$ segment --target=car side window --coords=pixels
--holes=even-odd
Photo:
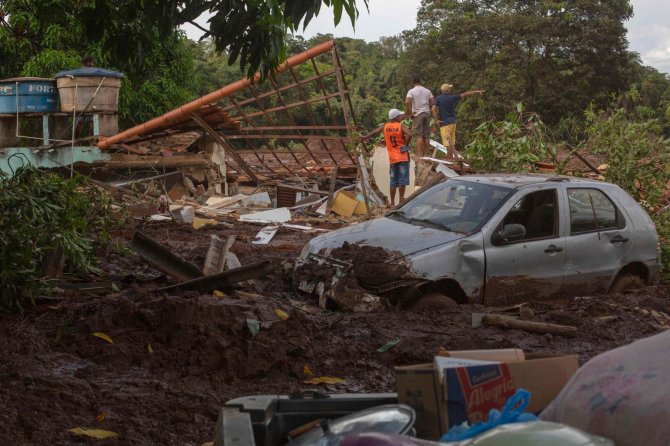
[[[623,227],[624,223],[617,208],[604,192],[597,189],[587,188],[571,188],[567,189],[570,212],[570,231],[571,235],[595,231],[615,229]]]
[[[557,201],[557,193],[556,189],[549,189],[532,192],[526,195],[516,202],[505,217],[503,221],[500,229],[509,224],[519,224],[523,226],[525,230],[525,236],[514,240],[514,242],[556,237],[558,236],[559,228],[559,217]]]

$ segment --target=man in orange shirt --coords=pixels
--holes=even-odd
[[[405,115],[400,111],[396,109],[391,109],[388,114],[389,120],[383,125],[364,136],[362,140],[369,140],[371,137],[383,132],[389,157],[390,169],[390,202],[391,206],[395,206],[395,199],[396,191],[399,191],[399,204],[404,200],[405,188],[409,183],[410,158],[409,149],[409,143],[411,139],[411,134],[409,128],[402,123]]]

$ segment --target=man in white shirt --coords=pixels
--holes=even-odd
[[[419,76],[414,76],[413,81],[414,87],[407,92],[405,103],[407,115],[412,117],[412,126],[413,134],[417,141],[417,156],[419,160],[422,157],[425,149],[428,154],[430,130],[431,111],[434,105],[434,97],[430,90],[422,86]]]

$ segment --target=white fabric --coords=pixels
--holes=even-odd
[[[417,85],[408,91],[407,97],[411,99],[412,103],[412,117],[422,113],[430,112],[430,99],[434,97],[430,90],[420,85]]]

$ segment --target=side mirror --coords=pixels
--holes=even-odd
[[[492,241],[495,244],[500,244],[511,241],[523,239],[526,235],[526,229],[523,225],[515,223],[504,225],[502,230],[494,234]]]

